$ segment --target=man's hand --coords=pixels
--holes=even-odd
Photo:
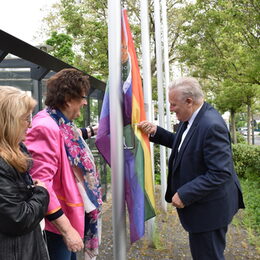
[[[173,197],[172,198],[172,205],[177,208],[184,208],[184,205],[179,196],[178,193],[175,193]]]
[[[153,135],[155,134],[157,130],[157,126],[154,124],[150,122],[146,121],[143,121],[138,124],[137,125],[138,128],[146,134],[148,135],[149,134]]]

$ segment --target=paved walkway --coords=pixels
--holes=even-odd
[[[157,234],[156,239],[157,248],[150,247],[147,237],[145,237],[132,245],[127,240],[127,259],[134,260],[144,259],[149,260],[157,259],[164,260],[172,259],[177,260],[192,260],[188,243],[188,235],[183,229],[179,222],[176,210],[169,205],[167,213],[164,213],[159,207],[156,219]],[[246,231],[232,224],[230,224],[227,236],[227,246],[225,252],[226,260],[260,260],[260,252],[249,243],[249,236]],[[104,204],[103,209],[103,218],[102,243],[100,249],[100,253],[96,260],[113,260],[113,240],[112,217],[112,211],[111,198]],[[127,236],[129,240],[128,229],[127,231]],[[157,198],[158,203],[161,200]]]

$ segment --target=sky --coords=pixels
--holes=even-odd
[[[36,45],[41,43],[41,39],[36,39],[35,37],[40,30],[43,18],[47,10],[51,7],[53,3],[57,2],[57,0],[1,0],[0,6],[1,10],[0,21],[0,29],[32,45]]]

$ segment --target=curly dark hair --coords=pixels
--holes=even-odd
[[[87,75],[80,71],[75,69],[63,69],[51,77],[47,82],[47,92],[46,96],[45,105],[46,105],[52,108],[58,108],[62,109],[67,106],[67,102],[73,99],[80,99],[84,96],[88,94],[90,88],[90,84]]]

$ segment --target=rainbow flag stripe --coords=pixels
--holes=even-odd
[[[136,53],[127,17],[127,13],[125,9],[122,12],[122,71],[123,115],[124,127],[123,131],[124,135],[124,165],[125,187],[125,196],[129,215],[130,231],[130,239],[132,243],[138,240],[144,235],[145,229],[145,221],[155,216],[155,203],[153,187],[152,168],[151,160],[150,145],[148,137],[137,128],[136,124],[146,119],[144,107],[142,84]],[[107,85],[106,92],[104,98],[99,125],[98,134],[96,140],[96,145],[100,152],[110,165],[110,142],[109,133],[110,135],[109,118],[111,115],[109,109],[109,90]]]

